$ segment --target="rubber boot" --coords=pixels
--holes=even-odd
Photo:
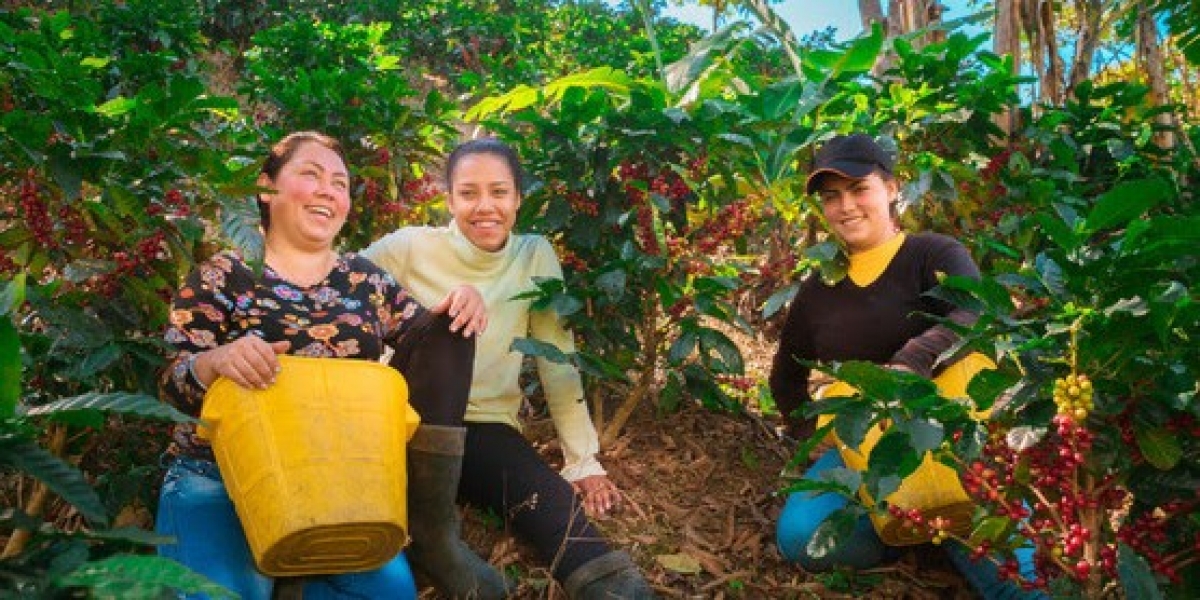
[[[414,569],[428,577],[441,592],[456,599],[490,600],[504,598],[509,591],[504,577],[476,554],[461,539],[461,518],[456,502],[466,432],[465,428],[428,425],[420,425],[408,445],[408,481],[409,531],[412,542],[406,554]]]
[[[603,555],[584,564],[578,568],[567,577],[563,585],[569,600],[657,600],[658,597],[628,555],[624,552],[614,551]]]

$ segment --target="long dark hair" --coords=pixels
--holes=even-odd
[[[348,164],[341,143],[335,138],[326,134],[315,131],[298,131],[287,135],[272,146],[260,172],[274,182],[281,169],[289,163],[299,148],[307,143],[316,143],[335,152],[343,162]],[[270,216],[268,203],[264,202],[260,195],[257,200],[261,224],[264,231],[268,230],[270,225]]]

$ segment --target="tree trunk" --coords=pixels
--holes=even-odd
[[[1197,84],[1197,77],[1187,60],[1172,39],[1170,46],[1170,50],[1167,54],[1171,62],[1171,72],[1178,73],[1177,86],[1176,90],[1177,96],[1171,99],[1184,105],[1184,115],[1194,115],[1200,113],[1200,91]]]
[[[922,13],[923,23],[922,27],[932,27],[940,24],[946,7],[937,0],[925,0]],[[935,44],[945,41],[946,37],[946,33],[944,29],[938,28],[930,31],[925,36],[927,44]]]
[[[641,370],[633,389],[617,408],[611,420],[599,433],[599,444],[601,449],[609,449],[617,439],[622,429],[639,405],[656,392],[655,381],[658,370],[659,346],[662,342],[662,336],[658,324],[660,318],[658,293],[652,293],[646,303],[646,314],[639,331],[645,353],[640,365]]]
[[[1137,11],[1137,27],[1136,34],[1138,63],[1150,89],[1150,98],[1152,106],[1164,106],[1170,103],[1168,86],[1164,69],[1165,56],[1159,38],[1158,28],[1151,10],[1145,4],[1139,4]],[[1165,149],[1171,149],[1174,145],[1173,130],[1174,124],[1174,113],[1165,113],[1157,116],[1156,121],[1163,128],[1155,133],[1155,143]]]
[[[1020,0],[1020,21],[1029,41],[1029,50],[1030,64],[1039,83],[1038,100],[1044,103],[1059,105],[1063,104],[1063,62],[1059,52],[1056,34],[1052,0]]]
[[[910,20],[909,16],[911,5],[911,0],[889,0],[889,6],[887,16],[889,36],[900,36],[910,31],[907,26]]]
[[[997,0],[995,10],[995,32],[993,37],[994,43],[993,49],[996,55],[1012,57],[1013,76],[1021,72],[1022,56],[1020,33],[1021,27],[1020,17],[1019,0]],[[1020,111],[1015,107],[1009,107],[995,117],[996,124],[1005,134],[1009,138],[1020,129],[1019,117]]]
[[[1073,89],[1079,84],[1085,81],[1090,77],[1096,49],[1099,43],[1104,6],[1101,0],[1076,0],[1076,7],[1080,20],[1076,44],[1075,54],[1069,74],[1069,89]]]
[[[860,0],[859,4],[861,17],[865,28],[875,21],[885,22],[887,37],[898,37],[905,36],[929,27],[940,22],[944,7],[936,0],[889,0],[886,19],[879,14],[880,1]],[[929,32],[910,40],[915,48],[921,48],[927,45],[944,39],[944,32]],[[886,71],[894,61],[894,53],[888,52],[880,60],[873,72],[877,75]]]
[[[869,32],[873,24],[877,22],[886,26],[886,21],[882,11],[882,6],[880,0],[858,0],[858,4],[860,12],[861,21],[864,32]]]

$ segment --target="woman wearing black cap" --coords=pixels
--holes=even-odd
[[[929,377],[933,375],[939,355],[953,345],[959,336],[951,329],[923,315],[935,315],[966,326],[976,319],[971,312],[923,294],[938,285],[940,275],[979,277],[979,271],[965,247],[951,237],[930,233],[904,234],[897,224],[899,186],[893,174],[894,159],[869,136],[857,134],[832,138],[817,152],[806,190],[819,196],[824,218],[850,258],[847,277],[830,286],[814,275],[803,281],[789,311],[770,375],[770,389],[792,437],[804,440],[815,430],[815,421],[800,415],[798,409],[811,399],[808,390],[809,368],[800,362],[869,361]],[[871,568],[895,554],[879,539],[868,518],[861,519],[851,538],[821,558],[813,558],[806,549],[818,526],[848,501],[840,495],[797,492],[789,496],[777,527],[777,542],[782,555],[811,571],[825,571],[837,566]],[[987,598],[1021,597],[1019,588],[997,582],[993,568],[991,573],[964,573]],[[827,451],[805,472],[805,479],[819,479],[820,472],[844,465],[836,449]],[[974,571],[990,566],[963,561],[962,569]]]

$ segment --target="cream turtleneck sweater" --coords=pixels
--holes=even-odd
[[[447,227],[404,227],[378,240],[361,253],[387,271],[424,306],[437,305],[456,285],[471,284],[482,293],[488,312],[488,328],[477,342],[473,380],[465,419],[470,422],[500,422],[521,429],[518,413],[523,397],[518,381],[524,354],[510,349],[515,338],[528,337],[557,346],[564,354],[575,352],[574,340],[553,310],[532,311],[531,300],[512,298],[535,289],[534,278],[563,278],[561,266],[549,241],[538,235],[511,235],[504,249],[494,252],[482,250],[469,241],[453,223]],[[566,460],[561,474],[569,481],[606,473],[596,458],[598,439],[584,400],[580,375],[573,366],[537,358],[537,369]]]

